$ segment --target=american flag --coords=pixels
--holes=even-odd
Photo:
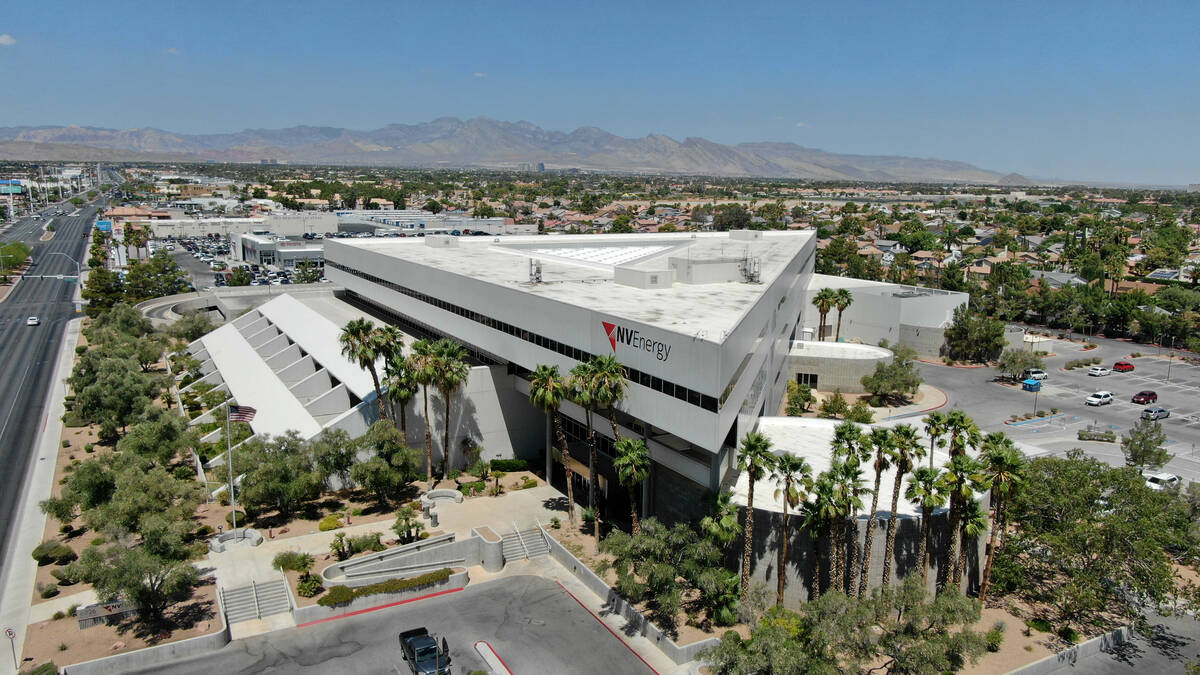
[[[255,408],[248,406],[244,406],[231,405],[229,408],[229,421],[251,422],[254,418],[257,412]]]

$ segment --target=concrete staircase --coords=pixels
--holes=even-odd
[[[242,621],[257,619],[277,614],[289,613],[293,610],[284,578],[268,582],[258,583],[231,589],[221,589],[222,597],[228,623],[232,624]]]
[[[540,531],[536,527],[518,532],[514,530],[503,536],[501,541],[503,555],[506,562],[542,556],[549,554],[549,547]]]

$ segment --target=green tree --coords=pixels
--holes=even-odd
[[[432,422],[429,412],[428,396],[430,386],[433,386],[437,376],[437,355],[434,343],[423,338],[413,343],[409,363],[413,381],[422,387],[424,407],[424,420],[426,455],[426,467],[427,481],[432,488]]]
[[[128,266],[124,284],[125,300],[131,304],[135,304],[146,300],[186,292],[191,286],[187,274],[166,251],[160,251],[145,261],[131,261]]]
[[[717,494],[711,513],[703,517],[700,522],[700,529],[704,536],[720,548],[724,550],[736,540],[743,530],[739,521],[739,509],[732,501],[732,496],[727,490]]]
[[[862,377],[860,381],[865,390],[872,395],[877,405],[892,403],[904,404],[916,393],[923,381],[915,362],[916,352],[904,344],[898,344],[893,349],[893,359],[887,363],[877,363],[873,372]]]
[[[399,420],[404,445],[408,446],[407,413],[407,405],[416,395],[419,385],[416,380],[410,359],[397,349],[388,354],[385,362],[383,383],[386,398],[392,403],[393,411],[393,418]]]
[[[327,428],[309,442],[315,465],[323,485],[329,486],[331,478],[337,478],[339,486],[344,489],[350,486],[350,471],[356,461],[357,445],[345,430]]]
[[[940,477],[941,488],[948,494],[950,502],[950,542],[948,560],[950,568],[945,576],[945,583],[952,583],[955,590],[959,590],[961,579],[962,569],[959,563],[961,558],[959,554],[965,544],[966,505],[981,491],[987,489],[987,476],[982,465],[979,461],[964,454],[952,455],[944,473]]]
[[[597,457],[595,432],[593,422],[593,410],[598,407],[598,384],[594,375],[595,367],[594,359],[579,363],[570,371],[569,390],[572,401],[584,409],[589,453],[589,467],[588,506],[595,519],[593,525],[593,534],[598,545],[599,543],[600,524],[596,498],[597,486],[597,475],[596,471]]]
[[[95,317],[111,308],[125,297],[125,285],[120,276],[114,271],[102,268],[94,268],[89,273],[88,278],[81,293],[82,298],[87,302],[86,311],[88,316]]]
[[[92,585],[102,602],[112,602],[123,598],[135,604],[139,609],[138,622],[148,626],[158,626],[163,622],[165,612],[171,605],[187,600],[199,581],[199,573],[196,567],[186,560],[174,559],[155,555],[143,547],[127,548],[118,543],[102,547],[90,546],[85,549],[76,565],[83,579]]]
[[[645,443],[642,439],[622,438],[615,443],[615,455],[613,466],[618,477],[618,481],[627,488],[629,494],[631,514],[631,530],[636,535],[640,530],[638,514],[638,505],[639,501],[636,488],[640,487],[649,476],[651,463],[649,453]]]
[[[1058,624],[1086,629],[1144,619],[1146,613],[1173,601],[1181,592],[1175,583],[1174,556],[1186,559],[1195,554],[1195,544],[1189,533],[1192,523],[1186,502],[1170,492],[1149,490],[1136,469],[1111,467],[1074,449],[1065,457],[1042,457],[1030,460],[1021,488],[1008,507],[1011,527],[997,555],[992,575],[997,592],[1014,594],[1018,599],[1048,608],[1048,618]]]
[[[303,260],[298,262],[295,269],[296,275],[295,283],[302,284],[308,284],[315,283],[321,278],[321,271],[315,262],[308,260]]]
[[[443,479],[449,468],[451,447],[450,443],[451,401],[455,394],[466,384],[470,371],[470,367],[467,362],[467,350],[459,343],[446,337],[434,344],[436,364],[434,383],[441,394],[445,405],[443,436]]]
[[[851,306],[853,302],[853,295],[849,289],[843,288],[839,288],[834,293],[834,306],[838,312],[835,336],[835,342],[840,341],[840,331],[843,312]]]
[[[789,416],[799,416],[808,411],[815,399],[815,397],[810,386],[806,384],[800,384],[794,381],[789,380],[787,384],[787,400],[785,412]]]
[[[237,267],[232,270],[227,284],[232,287],[249,286],[254,279],[251,273],[246,267]]]
[[[998,361],[997,368],[1000,372],[1009,378],[1015,380],[1019,379],[1024,372],[1031,369],[1045,369],[1043,357],[1033,351],[1022,349],[1010,348],[1003,351]]]
[[[779,540],[780,544],[776,607],[782,607],[787,577],[789,509],[795,509],[807,500],[808,491],[812,484],[812,468],[804,458],[788,453],[778,456],[772,476],[778,486],[774,496],[783,502],[783,512],[780,524]]]
[[[319,496],[323,483],[310,446],[294,432],[276,437],[256,437],[242,444],[234,456],[234,473],[241,476],[239,502],[249,509],[275,509],[284,519],[299,509],[302,504]]]
[[[209,319],[207,313],[197,310],[192,310],[186,312],[168,328],[168,332],[172,337],[190,343],[212,331],[215,327]]]
[[[1173,455],[1167,452],[1164,446],[1167,440],[1161,424],[1156,420],[1150,420],[1142,418],[1137,420],[1127,435],[1123,435],[1121,441],[1122,452],[1125,457],[1126,466],[1136,467],[1141,473],[1148,469],[1156,469],[1164,465],[1172,459]]]
[[[561,375],[557,366],[539,364],[530,377],[530,400],[535,407],[550,415],[558,448],[552,450],[554,458],[563,466],[567,485],[568,501],[567,507],[569,523],[573,530],[575,525],[575,501],[573,492],[573,474],[570,464],[570,456],[566,437],[562,427],[560,408],[563,401],[569,397],[570,391],[568,383]]]
[[[929,440],[929,455],[930,461],[929,468],[932,469],[934,464],[934,456],[937,447],[944,447],[941,443],[941,438],[945,435],[946,431],[947,419],[945,413],[938,411],[933,411],[925,417],[924,429]]]
[[[873,467],[875,475],[874,484],[864,539],[861,573],[858,586],[858,598],[864,596],[869,580],[870,564],[877,521],[876,517],[883,472],[890,468],[894,459],[895,443],[891,431],[883,426],[872,430],[866,440],[873,452],[874,458]],[[852,575],[856,570],[851,570]]]
[[[978,362],[984,362],[997,357],[1006,345],[1003,322],[993,319],[972,311],[964,304],[955,309],[952,323],[945,331],[946,346],[949,356],[956,359]]]
[[[980,602],[985,602],[990,582],[990,576],[998,542],[998,534],[1007,528],[1005,508],[1022,485],[1025,463],[1023,455],[1003,432],[995,432],[988,435],[984,441],[981,456],[991,489],[992,502],[994,511],[979,595]]]
[[[819,314],[818,333],[817,339],[823,341],[825,336],[824,332],[825,320],[830,311],[834,308],[837,302],[837,295],[835,290],[830,288],[823,288],[815,294],[812,300],[812,304],[817,308]]]
[[[82,388],[77,388],[74,410],[84,421],[94,424],[106,422],[120,428],[122,434],[158,395],[161,390],[161,384],[158,378],[147,376],[137,372],[138,365],[130,360],[118,359],[106,359],[101,365],[94,382]]]
[[[712,224],[714,230],[721,231],[745,229],[751,225],[751,214],[742,204],[731,203],[720,205],[714,209],[714,218]]]
[[[904,477],[924,455],[924,448],[920,441],[916,428],[906,424],[901,424],[891,429],[891,460],[895,467],[890,513],[885,540],[885,549],[882,576],[882,587],[885,591],[890,585],[892,563],[894,559],[896,527],[897,523],[899,501]]]
[[[765,436],[756,432],[750,432],[743,438],[737,459],[738,472],[746,472],[748,479],[747,505],[744,530],[744,546],[741,577],[741,589],[743,598],[748,598],[750,590],[750,581],[753,546],[754,510],[754,495],[756,483],[772,472],[777,460],[771,449],[771,441]]]

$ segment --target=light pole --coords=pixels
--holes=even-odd
[[[64,257],[71,261],[76,267],[76,278],[81,274],[81,267],[80,263],[70,256],[64,253],[58,252],[50,252],[46,255],[59,255]]]

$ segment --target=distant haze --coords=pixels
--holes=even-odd
[[[408,167],[474,167],[503,169],[534,168],[543,163],[546,168],[745,177],[761,177],[900,182],[960,182],[1023,185],[1029,182],[1021,175],[982,169],[960,161],[903,157],[837,154],[786,143],[764,142],[723,145],[700,138],[673,139],[660,134],[633,139],[620,137],[594,127],[583,127],[569,133],[545,130],[528,122],[502,122],[483,117],[467,120],[445,117],[427,123],[410,125],[395,124],[369,131],[305,126],[271,130],[256,129],[224,134],[179,134],[156,129],[118,130],[71,126],[0,128],[0,159],[173,160],[210,160],[239,162],[269,160],[301,164],[336,164]]]

